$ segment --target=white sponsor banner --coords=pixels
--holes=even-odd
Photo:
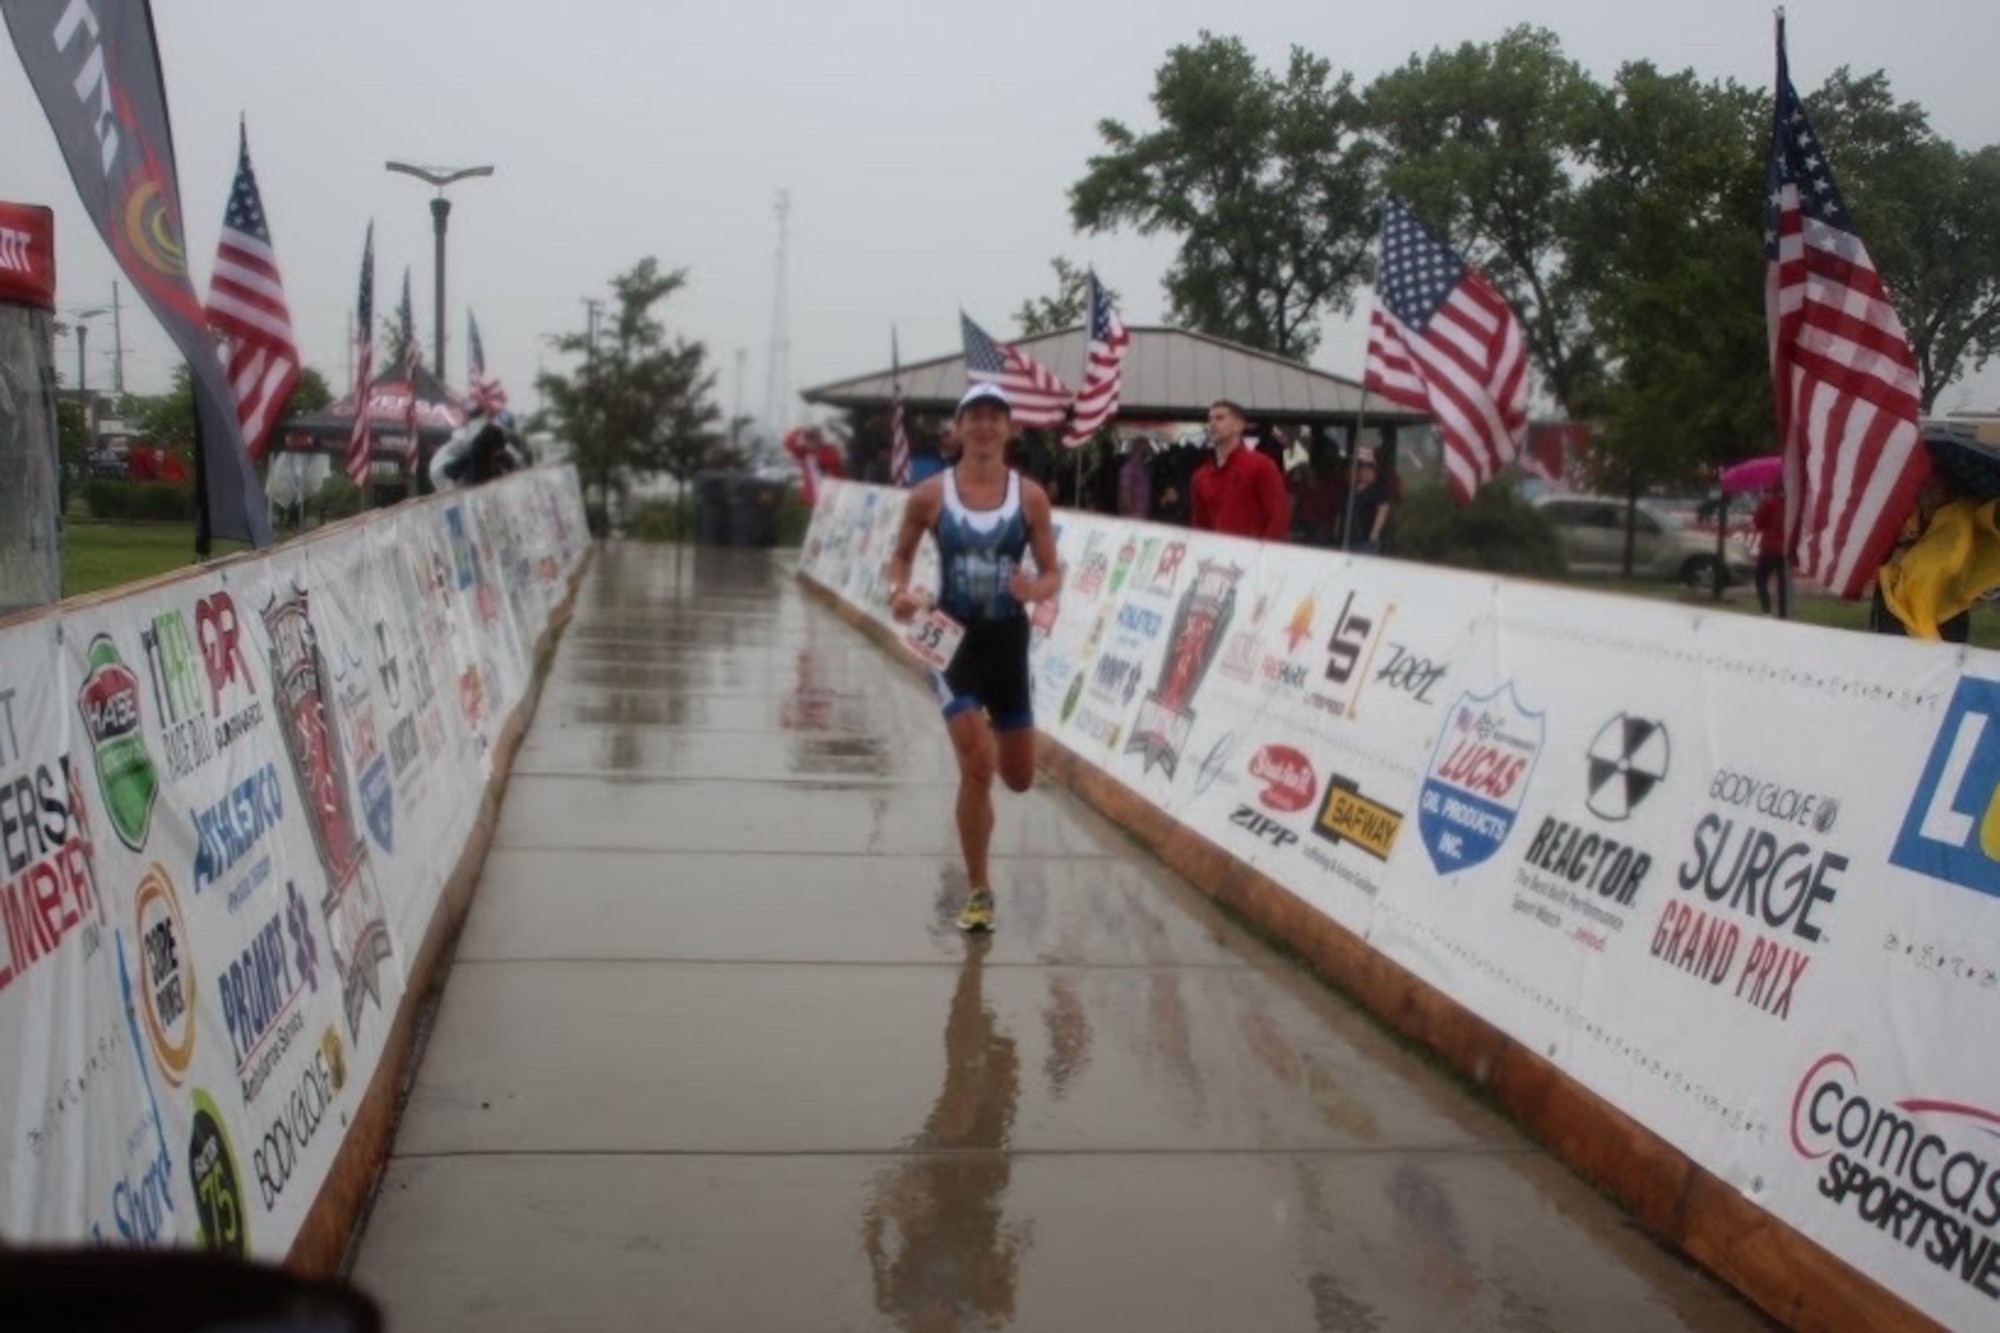
[[[191,1245],[274,1259],[288,1253],[373,1074],[446,877],[461,857],[492,768],[491,745],[529,683],[534,646],[587,544],[573,470],[540,469],[445,502],[398,507],[342,531],[177,581],[0,629],[0,1055],[16,1093],[0,1101],[0,1232],[13,1241]]]
[[[2000,1064],[1980,1053],[2000,1017],[2000,656],[1484,576],[1058,511],[1065,591],[1036,613],[1032,658],[1037,726],[1635,1118],[1764,1209],[1951,1327],[1991,1323],[2000,1299]],[[888,615],[878,590],[904,493],[831,481],[814,513],[800,572],[881,621]]]

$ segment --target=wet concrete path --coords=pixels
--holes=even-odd
[[[392,1330],[1200,1330],[1749,1330],[1766,1326],[1719,1286],[1661,1250],[1509,1126],[1240,930],[1096,814],[1051,785],[1001,800],[994,849],[1000,928],[989,942],[968,942],[949,923],[964,888],[952,826],[950,753],[932,703],[917,680],[791,578],[789,554],[613,544],[590,572],[528,735],[353,1277],[387,1305]]]

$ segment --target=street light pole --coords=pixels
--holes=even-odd
[[[444,196],[444,188],[459,180],[493,175],[494,167],[490,165],[461,168],[422,167],[390,160],[384,164],[389,171],[413,176],[434,186],[438,192],[430,204],[434,227],[435,246],[434,371],[441,382],[446,378],[445,346],[446,238],[450,201]]]

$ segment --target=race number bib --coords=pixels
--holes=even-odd
[[[932,607],[914,620],[904,634],[903,643],[927,666],[942,670],[951,662],[965,633],[963,626],[939,609]]]

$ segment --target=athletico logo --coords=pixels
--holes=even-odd
[[[1991,1299],[2000,1296],[2000,1164],[1990,1155],[2000,1138],[2000,1112],[1951,1100],[1907,1097],[1885,1102],[1864,1095],[1854,1061],[1839,1053],[1824,1055],[1808,1069],[1795,1094],[1791,1111],[1791,1142],[1802,1160],[1824,1164],[1818,1195],[1882,1232],[1886,1237]]]
[[[1274,744],[1262,747],[1252,758],[1248,769],[1251,775],[1267,785],[1259,794],[1259,801],[1268,808],[1285,813],[1299,813],[1311,805],[1317,791],[1317,777],[1307,755],[1293,747]]]
[[[2000,725],[2000,681],[1963,677],[1954,693],[1888,859],[1904,869],[1987,895],[2000,896]]]
[[[191,1062],[196,1032],[194,1017],[195,981],[187,932],[175,891],[164,867],[155,863],[136,891],[135,923],[140,969],[140,1006],[148,1038],[165,1081],[172,1087],[179,1087]]]
[[[1437,872],[1447,875],[1479,865],[1497,853],[1515,824],[1545,738],[1545,713],[1527,710],[1510,680],[1487,695],[1462,694],[1437,745],[1420,791],[1419,824],[1426,849]]]
[[[1388,860],[1402,825],[1403,814],[1363,794],[1358,783],[1340,774],[1330,777],[1313,829],[1320,837],[1336,845],[1351,844],[1382,863]]]

